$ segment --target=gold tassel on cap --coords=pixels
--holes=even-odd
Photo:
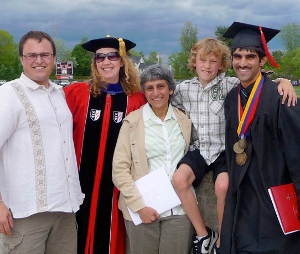
[[[119,44],[119,50],[120,56],[125,56],[126,54],[126,48],[125,43],[122,38],[118,38]]]

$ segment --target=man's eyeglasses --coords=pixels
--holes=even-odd
[[[106,54],[102,53],[96,53],[94,57],[96,62],[99,63],[104,61],[107,56],[108,60],[113,61],[117,61],[120,57],[119,53],[117,52],[110,52]]]
[[[37,59],[38,55],[39,56],[43,59],[50,59],[51,56],[53,56],[53,53],[49,53],[46,52],[38,54],[34,53],[29,53],[25,55],[22,56],[24,57],[28,60],[33,60]]]

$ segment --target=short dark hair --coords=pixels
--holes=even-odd
[[[245,46],[247,47],[236,48],[232,48],[231,53],[232,56],[236,49],[240,49],[238,50],[240,51],[244,50],[249,51],[253,53],[257,53],[260,61],[261,61],[262,58],[266,56],[266,54],[264,50],[260,47],[250,46]]]
[[[170,67],[165,66],[160,64],[155,64],[147,67],[142,73],[140,79],[141,77],[141,88],[144,93],[145,91],[144,87],[146,82],[151,81],[160,80],[164,80],[167,82],[169,89],[169,90],[174,91],[176,86],[173,73]]]
[[[37,42],[41,42],[43,38],[44,39],[48,40],[51,43],[53,51],[53,55],[56,56],[56,49],[55,44],[51,36],[46,33],[42,31],[30,31],[24,35],[20,40],[19,45],[19,56],[23,56],[23,49],[25,42],[29,39],[35,39],[39,41]]]

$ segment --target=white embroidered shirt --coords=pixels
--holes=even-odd
[[[49,89],[39,85],[22,74],[20,78],[9,82],[0,87],[0,191],[3,201],[12,211],[14,218],[23,218],[39,212],[51,211],[76,212],[83,201],[84,195],[81,191],[76,163],[73,139],[73,132],[72,115],[66,103],[63,92],[61,87],[49,81]]]

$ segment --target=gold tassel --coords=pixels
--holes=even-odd
[[[125,56],[126,54],[126,48],[125,43],[122,38],[118,38],[119,44],[119,50],[120,56]]]

